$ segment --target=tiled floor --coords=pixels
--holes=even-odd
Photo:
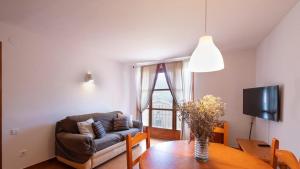
[[[126,153],[124,153],[120,155],[101,165],[96,168],[97,169],[125,169],[127,168],[126,165],[127,164],[126,159]],[[52,160],[44,163],[42,163],[37,166],[28,168],[29,169],[71,169],[71,167],[69,167],[61,163],[56,160]],[[133,151],[133,156],[134,158],[141,154],[141,153],[145,151],[146,147],[146,143],[144,142],[143,141],[140,145],[140,146],[135,147]],[[153,146],[160,143],[167,141],[165,140],[151,139],[150,144],[151,142],[151,146]],[[137,164],[134,168],[134,169],[138,169],[139,168]]]

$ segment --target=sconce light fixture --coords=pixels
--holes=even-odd
[[[94,83],[94,80],[92,76],[91,72],[88,72],[85,76],[85,82],[88,83]]]
[[[85,75],[83,84],[83,88],[87,91],[93,91],[95,89],[95,85],[93,77],[91,72],[87,72]]]

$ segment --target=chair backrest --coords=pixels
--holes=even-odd
[[[222,141],[224,145],[228,146],[229,145],[228,141],[229,133],[228,135],[229,130],[229,126],[228,122],[224,121],[223,122],[222,127],[215,127],[213,131],[213,133],[220,134],[224,135],[223,136],[223,141]],[[214,134],[210,139],[211,142],[215,142],[219,143],[219,140],[221,139],[217,139],[213,138],[216,136]],[[194,140],[194,136],[191,132],[190,135],[190,140]]]
[[[300,169],[300,165],[297,159],[293,153],[289,151],[285,150],[279,150],[279,141],[275,138],[274,137],[272,141],[271,154],[272,152],[271,164],[273,168],[273,169],[277,169],[277,165],[278,159],[286,165],[291,169]]]
[[[271,158],[270,163],[273,168],[276,169],[277,167],[278,158],[276,156],[276,150],[280,149],[279,148],[279,140],[278,140],[275,138],[272,139],[271,154]]]
[[[150,132],[148,127],[146,127],[144,131],[145,132],[141,132],[137,133],[133,138],[129,133],[126,138],[126,146],[127,152],[126,150],[127,158],[127,169],[132,169],[138,162],[139,164],[140,158],[142,156],[137,157],[134,161],[133,158],[132,153],[132,149],[135,145],[144,140],[146,140],[146,148],[149,149],[150,147]]]
[[[224,121],[223,127],[215,127],[213,131],[213,133],[218,133],[223,134],[223,144],[227,146],[229,145],[228,142],[228,131],[229,125],[228,127],[228,122]]]
[[[276,153],[275,154],[277,158],[285,164],[291,169],[300,169],[300,165],[297,159],[293,153],[289,151],[285,150],[276,150]]]

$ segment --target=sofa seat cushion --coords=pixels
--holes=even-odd
[[[135,136],[139,131],[140,133],[140,129],[136,128],[130,128],[129,130],[115,131],[111,133],[117,134],[121,136],[122,141],[125,140],[127,135],[130,134],[132,135],[130,136]]]
[[[119,134],[111,133],[107,133],[105,136],[99,139],[95,139],[94,141],[96,149],[96,151],[99,151],[111,146],[120,142],[121,142],[122,138]]]

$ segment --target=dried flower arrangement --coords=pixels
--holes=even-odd
[[[181,112],[179,116],[181,119],[187,123],[191,130],[191,133],[197,138],[209,138],[212,134],[213,130],[219,122],[219,118],[224,115],[224,111],[225,105],[226,104],[221,101],[221,98],[213,96],[214,95],[205,95],[201,100],[191,101],[183,104],[178,107]]]

